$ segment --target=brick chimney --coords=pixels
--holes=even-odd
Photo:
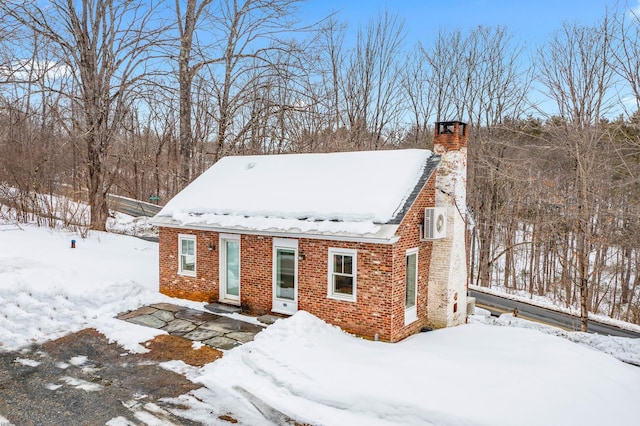
[[[468,139],[467,124],[459,121],[449,121],[445,122],[436,122],[435,126],[434,147],[438,145],[445,148],[447,151],[458,150],[467,147]]]
[[[434,143],[434,152],[442,157],[436,172],[436,189],[435,206],[445,208],[447,213],[446,238],[433,241],[428,288],[429,312],[429,326],[436,328],[448,327],[465,323],[467,315],[467,250],[466,227],[466,196],[468,131],[466,123],[458,121],[435,122]]]
[[[459,121],[435,122],[434,143],[434,152],[442,157],[437,173],[436,192],[436,205],[447,206],[453,203],[464,218],[466,214],[466,190],[467,168],[467,151],[468,135],[467,124]]]

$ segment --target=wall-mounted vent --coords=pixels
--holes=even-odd
[[[442,239],[446,237],[446,226],[447,222],[446,217],[446,208],[438,207],[425,208],[424,227],[423,225],[424,233],[424,239],[431,240]]]

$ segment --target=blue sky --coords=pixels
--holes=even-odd
[[[502,25],[508,27],[515,39],[533,47],[541,45],[547,36],[560,28],[563,21],[592,24],[604,15],[606,8],[615,9],[617,3],[624,5],[625,0],[453,0],[310,0],[299,9],[306,18],[319,18],[337,10],[339,20],[349,23],[351,32],[355,32],[358,26],[377,16],[380,11],[396,12],[400,17],[405,19],[405,28],[407,32],[407,43],[412,44],[418,40],[428,46],[434,39],[440,29],[447,27],[464,30],[474,28],[480,25],[487,26]],[[634,8],[640,11],[640,0],[629,0],[627,9]]]

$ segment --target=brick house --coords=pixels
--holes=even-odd
[[[439,328],[465,323],[466,317],[466,250],[465,246],[466,148],[468,137],[465,124],[460,122],[440,122],[435,126],[434,151],[410,150],[224,157],[173,198],[152,221],[159,227],[160,291],[166,295],[199,301],[218,302],[240,306],[248,313],[290,315],[302,309],[351,333],[392,342],[398,341],[428,326]]]

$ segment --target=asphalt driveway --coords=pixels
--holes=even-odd
[[[160,400],[179,396],[199,387],[182,376],[159,367],[160,361],[144,355],[128,353],[116,344],[110,344],[98,331],[87,329],[62,338],[16,352],[0,352],[0,415],[15,425],[103,425],[109,422],[122,425],[155,424],[169,424],[190,425],[194,423],[171,412],[180,408]]]

